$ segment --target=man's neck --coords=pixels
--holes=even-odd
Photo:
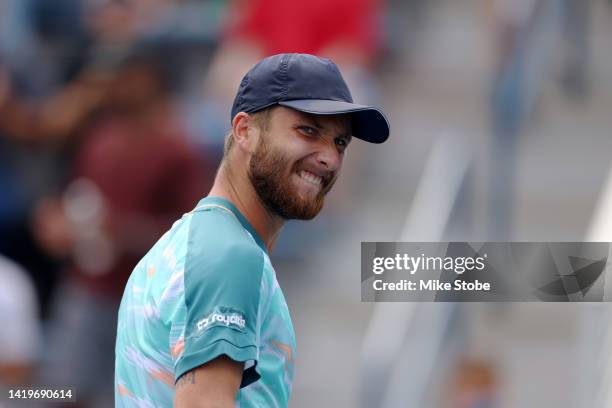
[[[271,252],[285,220],[277,215],[270,212],[263,204],[247,176],[237,177],[233,170],[226,164],[222,164],[218,172],[214,183],[209,195],[224,198],[231,202],[249,222],[264,242],[269,252]]]

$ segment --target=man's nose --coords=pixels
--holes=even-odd
[[[317,160],[321,165],[325,166],[326,170],[333,172],[338,171],[340,167],[342,162],[342,158],[341,154],[333,141],[331,142],[326,140],[321,143],[317,156]]]

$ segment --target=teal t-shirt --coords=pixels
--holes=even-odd
[[[135,267],[126,286],[120,306],[116,347],[115,382],[115,407],[173,407],[176,380],[183,374],[223,354],[245,364],[241,386],[236,398],[236,407],[286,407],[291,393],[295,354],[295,336],[286,302],[279,286],[264,243],[246,219],[229,201],[216,197],[203,198],[193,211],[183,216],[160,239]]]

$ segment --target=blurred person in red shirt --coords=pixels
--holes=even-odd
[[[301,52],[330,54],[340,62],[344,59],[364,65],[369,65],[378,53],[380,46],[380,31],[379,22],[382,0],[311,0],[307,2],[288,2],[280,0],[255,0],[253,1],[235,1],[232,10],[236,19],[228,28],[228,39],[235,41],[242,41],[255,47],[263,54],[277,54],[297,49]]]
[[[189,211],[207,188],[202,163],[187,143],[185,136],[174,115],[168,96],[167,78],[157,56],[137,53],[122,63],[111,81],[103,109],[81,126],[72,180],[61,197],[43,199],[36,212],[34,225],[39,242],[52,254],[69,259],[64,283],[57,295],[55,314],[41,380],[45,384],[75,387],[84,406],[111,406],[113,395],[113,361],[117,311],[122,291],[130,272],[145,252],[182,212]]]
[[[292,52],[313,54],[329,58],[339,65],[349,85],[354,76],[353,71],[370,71],[378,61],[383,42],[381,23],[384,11],[384,0],[314,0],[303,2],[288,2],[281,0],[233,0],[229,6],[221,47],[211,67],[206,90],[216,97],[226,99],[229,106],[241,79],[249,68],[262,57],[281,53]],[[363,84],[355,84],[358,88],[362,88]],[[364,99],[356,95],[355,100]]]

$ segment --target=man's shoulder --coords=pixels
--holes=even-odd
[[[263,252],[247,229],[245,229],[237,217],[229,210],[220,205],[211,204],[198,207],[192,211],[189,226],[189,245],[195,249],[201,249],[207,252],[212,249],[217,251],[222,250],[239,250],[253,253],[260,257]]]
[[[179,220],[160,238],[143,259],[144,263],[149,264],[154,263],[167,264],[171,270],[182,269],[196,269],[200,271],[204,268],[213,269],[225,265],[263,265],[265,256],[263,251],[248,230],[244,228],[240,222],[233,213],[217,205],[208,205],[198,207],[185,215]]]
[[[248,230],[244,228],[240,222],[232,212],[219,205],[209,205],[195,209],[192,213],[189,228],[189,235],[186,254],[186,272],[195,271],[198,276],[207,275],[202,271],[209,271],[217,275],[217,271],[223,271],[223,275],[228,278],[234,274],[252,274],[263,269],[264,263],[264,253]]]

